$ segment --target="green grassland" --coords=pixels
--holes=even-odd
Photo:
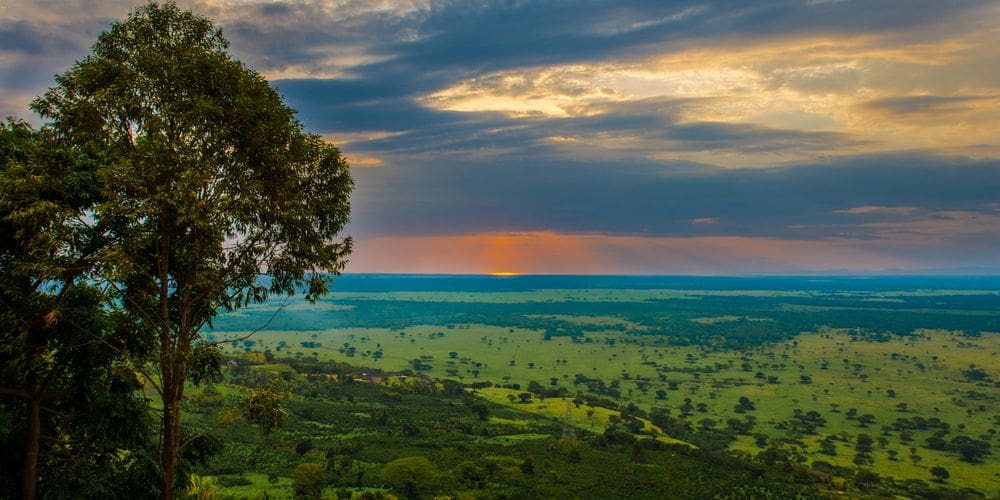
[[[210,458],[193,466],[198,477],[211,483],[212,498],[289,498],[293,494],[294,470],[306,464],[318,465],[324,476],[323,498],[407,498],[617,498],[703,498],[745,492],[745,484],[754,484],[754,490],[777,498],[809,494],[818,482],[811,476],[777,467],[756,466],[730,457],[713,455],[643,433],[639,436],[619,432],[614,439],[581,428],[579,438],[563,439],[564,419],[537,403],[505,406],[473,397],[459,386],[446,387],[413,379],[407,384],[377,384],[349,381],[353,368],[345,365],[325,366],[341,375],[338,380],[313,376],[309,363],[301,363],[291,371],[274,371],[275,365],[259,365],[246,356],[233,358],[240,365],[226,370],[226,382],[192,389],[185,425],[194,432],[210,428],[215,449]],[[262,434],[238,419],[220,427],[217,421],[227,403],[219,388],[249,390],[262,373],[283,381],[294,395],[286,403],[288,418],[280,432]],[[413,478],[413,486],[401,485],[388,471],[394,461],[425,458],[431,467]],[[612,412],[601,407],[595,420],[609,422]],[[501,399],[504,390],[485,389],[485,393]],[[554,408],[566,402],[552,400],[546,404]],[[834,487],[829,482],[820,484],[822,488]]]
[[[541,332],[479,325],[460,325],[448,330],[437,326],[419,326],[400,331],[381,329],[338,329],[317,333],[263,331],[255,337],[261,348],[272,348],[282,341],[294,346],[307,339],[323,343],[321,347],[300,350],[319,358],[347,361],[393,371],[412,369],[413,359],[424,359],[427,375],[466,382],[487,381],[525,386],[532,380],[550,386],[553,379],[572,393],[588,388],[572,384],[576,373],[619,385],[621,396],[615,400],[633,402],[644,408],[659,407],[677,409],[685,398],[706,406],[689,417],[693,423],[709,417],[721,427],[727,418],[753,415],[758,423],[754,431],[779,440],[789,435],[777,426],[792,419],[795,409],[819,412],[828,423],[813,435],[796,438],[801,444],[782,444],[790,451],[803,454],[810,462],[817,460],[851,467],[853,442],[858,434],[883,435],[881,427],[899,418],[920,415],[939,418],[955,427],[964,425],[963,435],[981,436],[1000,427],[994,416],[1000,415],[1000,388],[978,386],[965,380],[961,372],[971,364],[988,368],[1000,365],[1000,335],[988,335],[973,340],[947,331],[922,331],[916,335],[880,341],[853,339],[849,332],[830,330],[801,334],[792,341],[747,352],[707,351],[702,348],[646,345],[651,341],[611,331],[590,333],[595,343],[572,342],[567,338],[544,341]],[[943,465],[951,474],[951,482],[995,494],[1000,493],[1000,452],[977,464],[964,462],[952,453],[922,447],[932,431],[917,431],[912,442],[900,442],[898,432],[887,432],[888,443],[874,450],[872,470],[901,479],[929,479],[929,468]],[[820,454],[818,442],[827,435],[846,436],[851,443],[839,441],[837,456]],[[875,423],[864,427],[846,416],[850,409],[875,416]],[[740,396],[752,400],[757,410],[739,415],[733,409]],[[732,447],[752,453],[763,451],[750,439],[740,439]],[[778,378],[778,383],[768,383],[754,377],[758,370]],[[339,351],[347,344],[358,348],[354,357]],[[910,459],[910,447],[918,447],[919,464]],[[564,413],[564,403],[557,403],[549,415]],[[379,349],[385,353],[379,360],[366,353]],[[985,395],[974,400],[967,398],[970,391]],[[667,390],[666,399],[657,398],[656,390]],[[889,460],[887,451],[896,450],[897,460]],[[801,384],[801,375],[810,376],[811,384]],[[745,362],[753,366],[749,372],[740,366]],[[488,397],[492,401],[501,402],[506,398]]]
[[[250,484],[224,487],[224,490],[227,495],[237,498],[257,498],[266,496],[270,498],[281,499],[286,499],[293,498],[292,482],[291,478],[279,477],[276,481],[271,482],[266,474],[250,472],[238,476],[245,478]],[[218,479],[214,482],[218,485]]]
[[[633,405],[641,418],[654,409],[672,428],[659,428],[643,417],[645,432],[653,428],[662,440],[678,443],[701,432],[730,431],[729,450],[765,461],[775,456],[792,464],[828,464],[846,469],[863,468],[894,479],[931,481],[931,468],[944,467],[951,475],[944,485],[1000,495],[1000,452],[995,451],[1000,418],[1000,337],[993,328],[1000,313],[992,308],[995,291],[908,290],[861,293],[797,291],[585,290],[549,290],[488,293],[429,292],[339,293],[316,312],[294,305],[307,314],[357,314],[354,326],[322,328],[322,317],[310,316],[309,328],[264,328],[247,343],[224,344],[225,353],[266,352],[271,356],[340,361],[390,372],[413,371],[466,384],[495,385],[474,391],[482,399],[517,411],[569,423],[585,432],[599,434],[621,413],[609,407]],[[929,443],[936,436],[948,442],[962,435],[990,446],[992,453],[963,456],[956,448]],[[488,438],[489,443],[506,445],[538,439],[538,433],[522,428],[517,432]],[[565,409],[578,393],[606,401],[600,404],[577,400],[568,418]],[[235,339],[249,331],[221,329],[213,334],[219,339]],[[736,346],[726,334],[739,335],[744,330],[758,336]],[[514,400],[531,386],[535,393],[530,404]],[[258,306],[240,313],[262,316],[274,309]],[[749,428],[730,423],[753,418]],[[738,408],[743,397],[753,409]],[[440,315],[412,314],[426,309]],[[909,426],[919,419],[932,425]],[[389,316],[411,314],[403,321]],[[982,369],[982,378],[968,375]]]
[[[613,418],[621,416],[622,412],[599,406],[594,406],[583,403],[573,403],[573,397],[554,397],[542,398],[528,402],[522,402],[516,399],[518,390],[495,387],[474,390],[475,395],[499,405],[505,405],[524,412],[558,420],[569,426],[598,434],[603,432],[612,425]],[[668,444],[682,445],[697,448],[690,443],[665,435],[663,430],[645,419],[639,418],[643,425],[642,430],[653,434],[658,441]]]

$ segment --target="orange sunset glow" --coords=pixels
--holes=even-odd
[[[727,262],[750,262],[758,272],[778,272],[791,266],[809,273],[849,268],[863,262],[870,266],[868,271],[905,271],[915,269],[919,264],[903,256],[900,249],[923,245],[915,240],[874,241],[861,245],[846,240],[796,241],[773,238],[724,237],[658,238],[629,236],[581,235],[540,232],[430,237],[390,237],[361,242],[350,266],[355,272],[377,272],[464,273],[506,276],[521,274],[574,274],[578,273],[643,274],[670,273],[717,274],[719,269],[738,274],[744,271],[738,266],[727,267]],[[925,246],[924,251],[933,253],[939,249],[934,245]],[[497,269],[517,269],[517,271],[497,271]]]

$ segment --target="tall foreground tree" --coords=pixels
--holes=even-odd
[[[105,159],[96,172],[104,195],[91,214],[92,227],[106,242],[94,260],[105,288],[117,292],[122,308],[143,325],[142,331],[155,346],[150,381],[163,399],[159,447],[162,497],[173,498],[177,482],[177,459],[181,446],[181,403],[188,375],[201,373],[201,360],[211,357],[211,345],[204,342],[200,331],[218,312],[265,300],[269,294],[303,293],[311,301],[328,291],[327,273],[340,273],[351,249],[351,238],[338,239],[349,217],[349,197],[353,184],[346,161],[336,148],[315,135],[306,133],[266,79],[229,56],[226,41],[211,21],[168,4],[149,3],[100,35],[90,55],[56,78],[57,85],[36,100],[31,108],[48,120],[61,137],[83,151],[100,151]],[[274,413],[252,408],[246,414],[274,423]]]

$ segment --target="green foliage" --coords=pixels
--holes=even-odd
[[[981,368],[977,368],[973,363],[967,370],[962,370],[963,375],[968,381],[973,382],[987,381],[991,380],[987,372]]]
[[[144,347],[129,336],[125,317],[107,310],[102,291],[91,285],[89,262],[100,242],[79,223],[99,196],[92,180],[93,163],[59,143],[48,128],[36,132],[23,122],[12,120],[0,124],[0,423],[0,470],[0,492],[20,491],[21,497],[119,497],[115,484],[145,492],[154,472],[149,451],[150,428],[135,373],[129,368],[129,355],[142,356]]]
[[[221,353],[216,345],[204,342],[200,342],[193,347],[188,369],[188,378],[193,384],[197,386],[204,382],[218,382],[221,378]]]
[[[957,436],[950,441],[948,448],[960,454],[964,461],[976,463],[981,461],[985,457],[991,454],[990,450],[991,446],[988,441],[974,439],[967,436]]]
[[[227,486],[222,479],[218,479],[211,477],[203,477],[196,474],[190,474],[188,486],[185,492],[187,499],[194,500],[207,500],[217,496],[219,486]]]
[[[210,21],[170,4],[148,3],[98,36],[93,53],[56,78],[56,85],[32,103],[32,109],[48,121],[55,137],[70,149],[94,159],[92,175],[98,196],[87,207],[89,216],[76,221],[102,244],[87,260],[88,278],[116,295],[107,304],[122,305],[134,327],[133,334],[156,350],[149,358],[162,404],[160,456],[163,496],[170,497],[183,480],[175,474],[180,444],[180,405],[188,376],[196,383],[218,374],[217,354],[209,344],[199,343],[201,329],[221,310],[230,310],[265,300],[269,294],[304,294],[309,301],[328,292],[329,273],[339,273],[351,248],[351,239],[335,240],[349,219],[349,195],[354,185],[342,154],[317,135],[306,133],[277,93],[262,77],[228,55],[226,40]],[[245,398],[246,415],[268,432],[284,420],[275,394],[260,391]],[[38,195],[40,201],[18,215],[23,218],[52,217],[54,204]]]
[[[321,497],[324,485],[325,485],[324,472],[322,465],[315,463],[304,463],[295,467],[294,471],[292,472],[294,493],[296,498],[309,499],[318,499]]]
[[[261,76],[227,55],[227,42],[210,21],[173,6],[149,3],[99,36],[91,55],[57,78],[57,85],[34,102],[32,107],[73,144],[107,150],[107,157],[98,170],[106,200],[96,207],[95,218],[113,225],[122,247],[108,252],[118,281],[128,282],[142,256],[176,262],[177,295],[194,286],[207,299],[231,308],[265,297],[267,293],[295,293],[299,285],[307,285],[307,296],[313,299],[327,290],[323,277],[306,274],[316,269],[337,272],[351,242],[332,243],[348,219],[348,198],[352,185],[347,165],[338,150],[315,135],[303,133],[291,109],[284,105],[277,93]],[[267,286],[259,284],[256,278],[263,264],[272,278]],[[212,315],[214,307],[192,318],[199,322]],[[162,250],[156,245],[169,237],[172,249]]]
[[[531,277],[512,288],[489,289],[488,278],[436,279],[381,277],[375,280],[352,276],[341,278],[339,292],[312,310],[300,302],[286,309],[275,329],[258,337],[262,350],[282,341],[294,346],[306,334],[330,347],[349,342],[356,355],[351,359],[332,347],[317,349],[319,360],[347,360],[380,368],[386,372],[413,369],[407,360],[417,359],[430,366],[425,375],[461,381],[469,388],[504,387],[511,389],[491,399],[508,405],[507,394],[516,402],[520,392],[532,392],[532,402],[515,406],[537,414],[559,391],[590,406],[622,411],[634,405],[648,412],[651,407],[663,407],[689,429],[684,440],[712,450],[728,449],[752,457],[769,448],[781,449],[762,458],[786,460],[796,466],[818,460],[849,468],[857,466],[896,480],[926,479],[928,466],[943,464],[952,472],[951,483],[993,494],[999,491],[981,472],[998,464],[996,452],[968,462],[950,442],[959,434],[995,445],[998,383],[986,380],[969,381],[963,376],[973,363],[988,373],[1000,346],[1000,319],[996,280],[955,280],[955,289],[935,289],[936,280],[909,279],[907,288],[895,289],[896,280],[877,278],[863,284],[833,278],[830,285],[801,281],[795,290],[767,289],[775,280],[754,281],[755,290],[719,288],[686,277],[674,290],[637,290],[645,281],[622,278],[586,278],[586,283],[611,283],[598,289],[560,289],[556,278]],[[220,337],[242,335],[231,328],[270,313],[274,308],[263,306],[217,322]],[[603,433],[602,418],[578,407],[565,419]],[[876,441],[867,452],[853,449],[856,436],[868,432]],[[713,336],[726,336],[747,346],[736,352]],[[907,328],[954,324],[964,331]],[[405,325],[405,338],[397,328],[378,328],[370,325]],[[700,428],[704,419],[715,420],[714,429]],[[743,396],[756,410],[738,405]],[[686,434],[665,430],[671,438]],[[448,330],[446,341],[435,334]],[[800,384],[805,374],[812,384]],[[415,425],[427,437],[427,427]],[[896,426],[897,418],[910,423]]]
[[[239,406],[247,420],[255,424],[260,430],[266,434],[270,433],[282,426],[287,416],[287,411],[281,404],[289,398],[289,394],[282,387],[280,382],[274,380],[269,387],[249,390],[242,396]]]
[[[671,415],[666,407],[645,412],[672,437],[683,437],[699,445],[698,449],[667,444],[636,424],[627,404],[612,430],[598,437],[578,427],[575,441],[563,441],[563,419],[548,420],[533,412],[540,402],[503,407],[481,400],[470,402],[470,394],[450,394],[438,383],[434,392],[397,393],[392,387],[364,382],[331,381],[317,375],[322,369],[351,373],[360,372],[337,363],[281,359],[257,369],[283,373],[294,396],[285,404],[290,412],[284,430],[265,437],[243,422],[222,430],[227,446],[197,473],[205,475],[230,475],[252,470],[288,478],[299,463],[318,463],[324,468],[328,496],[333,489],[400,497],[473,496],[489,498],[561,498],[565,497],[696,498],[811,498],[828,491],[845,490],[846,497],[897,496],[957,498],[962,495],[917,482],[905,483],[876,468],[877,477],[855,469],[816,461],[811,469],[799,461],[799,454],[783,440],[764,437],[767,450],[753,458],[725,449],[740,432],[754,431],[753,417],[766,418],[770,404],[713,428],[695,429],[704,416],[696,411],[690,418]],[[409,461],[422,456],[436,473],[424,481],[407,483],[405,479],[390,484],[382,471],[397,460]],[[877,462],[885,461],[881,434],[873,434],[847,443],[834,435],[844,454],[827,460],[850,464],[855,445],[866,448]],[[815,410],[792,411],[792,419],[778,423],[805,422],[817,423],[825,419]],[[263,480],[251,490],[234,488],[221,493],[260,494],[267,486]],[[591,397],[583,395],[573,415],[581,424],[586,414],[582,407]],[[488,420],[481,420],[475,406],[488,405]],[[728,409],[738,396],[719,400]],[[819,436],[800,440],[809,447]],[[761,394],[749,392],[756,402]],[[283,363],[294,363],[295,371]]]
[[[252,484],[252,482],[243,475],[225,475],[217,477],[217,481],[219,485],[224,487],[245,486]]]
[[[930,472],[935,481],[942,482],[946,481],[950,476],[949,471],[943,467],[939,466],[935,466],[930,469]]]
[[[381,477],[395,488],[408,494],[418,491],[425,483],[434,479],[436,475],[436,471],[432,463],[426,458],[422,456],[411,456],[397,459],[385,464],[379,472]]]

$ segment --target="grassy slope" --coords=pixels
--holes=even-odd
[[[425,356],[430,375],[470,382],[484,380],[525,384],[532,379],[548,386],[552,378],[573,392],[584,387],[571,384],[576,373],[605,380],[621,379],[622,398],[646,408],[657,406],[676,408],[686,396],[708,408],[704,414],[696,413],[690,421],[712,418],[720,421],[737,416],[732,407],[741,395],[756,402],[758,424],[754,431],[781,438],[785,433],[774,426],[791,418],[794,409],[819,411],[829,423],[815,437],[804,437],[805,448],[800,450],[810,459],[850,466],[853,444],[838,443],[838,457],[819,454],[816,441],[828,434],[845,434],[852,439],[861,432],[879,438],[882,426],[900,417],[935,416],[953,425],[947,439],[962,434],[977,437],[998,426],[993,417],[1000,414],[1000,390],[994,387],[978,387],[962,379],[961,371],[971,363],[988,368],[999,366],[1000,336],[990,334],[974,340],[943,331],[925,332],[923,336],[895,338],[888,342],[852,341],[848,331],[828,331],[803,334],[791,341],[746,352],[704,352],[699,348],[650,345],[654,338],[628,336],[613,330],[586,334],[596,342],[582,345],[561,337],[544,342],[542,332],[481,325],[459,325],[451,330],[439,324],[400,329],[335,329],[319,332],[269,331],[257,333],[258,348],[274,348],[280,340],[289,343],[291,351],[391,370],[409,369],[411,359]],[[885,448],[875,447],[873,471],[899,478],[929,479],[929,468],[940,464],[950,471],[952,485],[970,486],[994,494],[1000,494],[1000,450],[978,465],[961,462],[956,456],[922,447],[932,431],[917,431],[913,443],[902,443],[894,432]],[[612,300],[628,301],[684,295],[678,291],[551,290],[477,296],[443,293],[348,294],[407,300],[493,300],[497,301]],[[679,383],[679,390],[670,391],[666,401],[657,401],[655,390],[668,387],[659,380],[656,368],[643,362],[676,368],[712,367],[716,373],[665,372],[668,380]],[[876,416],[876,423],[867,430],[845,416],[849,407]],[[779,377],[780,384],[766,384],[752,376],[758,371]],[[358,356],[349,358],[337,351],[346,343],[357,348]],[[609,318],[579,317],[578,321],[614,325]],[[753,452],[760,450],[749,440],[743,439],[734,446]],[[968,401],[964,394],[971,390],[986,394],[985,400]],[[909,459],[909,447],[916,447],[923,460],[917,465]],[[300,347],[300,341],[319,341],[323,347],[307,349]],[[644,393],[633,381],[640,376],[651,383]],[[362,354],[380,349],[385,353],[380,361]],[[899,461],[890,461],[886,452],[892,448],[899,453]],[[799,376],[805,374],[812,378],[812,384],[799,384]],[[745,357],[752,366],[750,373],[739,368]],[[901,413],[895,406],[903,401],[909,408]],[[472,375],[476,363],[480,363],[479,376]],[[614,338],[617,345],[606,345],[603,341]],[[890,389],[896,392],[895,399],[885,396]],[[876,299],[897,296],[887,292]],[[451,351],[459,353],[455,360],[448,356]],[[831,404],[839,405],[840,412],[833,412]],[[565,412],[565,404],[554,411]],[[820,369],[825,360],[830,368]]]
[[[809,488],[809,479],[792,485],[788,476],[776,470],[767,471],[740,463],[680,453],[676,449],[644,450],[639,458],[630,457],[630,446],[590,446],[585,443],[559,440],[560,420],[545,417],[544,411],[523,412],[524,408],[489,405],[490,417],[482,421],[470,408],[466,394],[395,394],[392,389],[361,383],[338,385],[338,397],[314,399],[297,397],[288,403],[290,418],[281,431],[263,436],[240,420],[215,432],[226,444],[221,455],[198,474],[218,480],[241,473],[252,484],[218,489],[218,498],[262,498],[265,492],[272,498],[289,498],[290,473],[298,463],[318,463],[333,474],[332,485],[324,493],[332,498],[341,487],[358,492],[387,486],[377,473],[383,464],[402,457],[419,455],[428,458],[437,470],[436,478],[420,481],[423,495],[469,493],[468,498],[604,498],[626,496],[632,498],[701,498],[727,492],[764,474],[770,487],[785,485],[797,491]],[[482,484],[469,481],[463,470],[470,466],[488,470]],[[190,423],[206,423],[214,418],[214,410],[188,413]],[[296,444],[308,438],[315,447],[302,454],[296,452]],[[370,415],[386,411],[386,422],[378,423]],[[523,471],[522,464],[529,458],[534,462],[534,471]],[[419,429],[413,434],[400,431],[404,423]],[[277,484],[267,481],[267,471],[277,475]],[[353,463],[345,470],[344,459]],[[364,482],[356,473],[363,470]]]
[[[512,402],[508,396],[516,396],[523,391],[493,387],[474,391],[477,396],[495,403],[511,407],[528,413],[540,415],[567,423],[573,427],[586,430],[595,434],[599,434],[609,427],[611,416],[620,416],[621,412],[601,407],[596,407],[585,404],[578,406],[572,404],[572,398],[565,398],[553,397],[541,399],[537,398],[528,403]],[[662,442],[669,444],[680,444],[695,447],[689,443],[663,435],[656,438]],[[644,419],[640,419],[644,424],[643,430],[652,430],[659,434],[663,434],[663,430]],[[567,406],[569,411],[567,416]]]

